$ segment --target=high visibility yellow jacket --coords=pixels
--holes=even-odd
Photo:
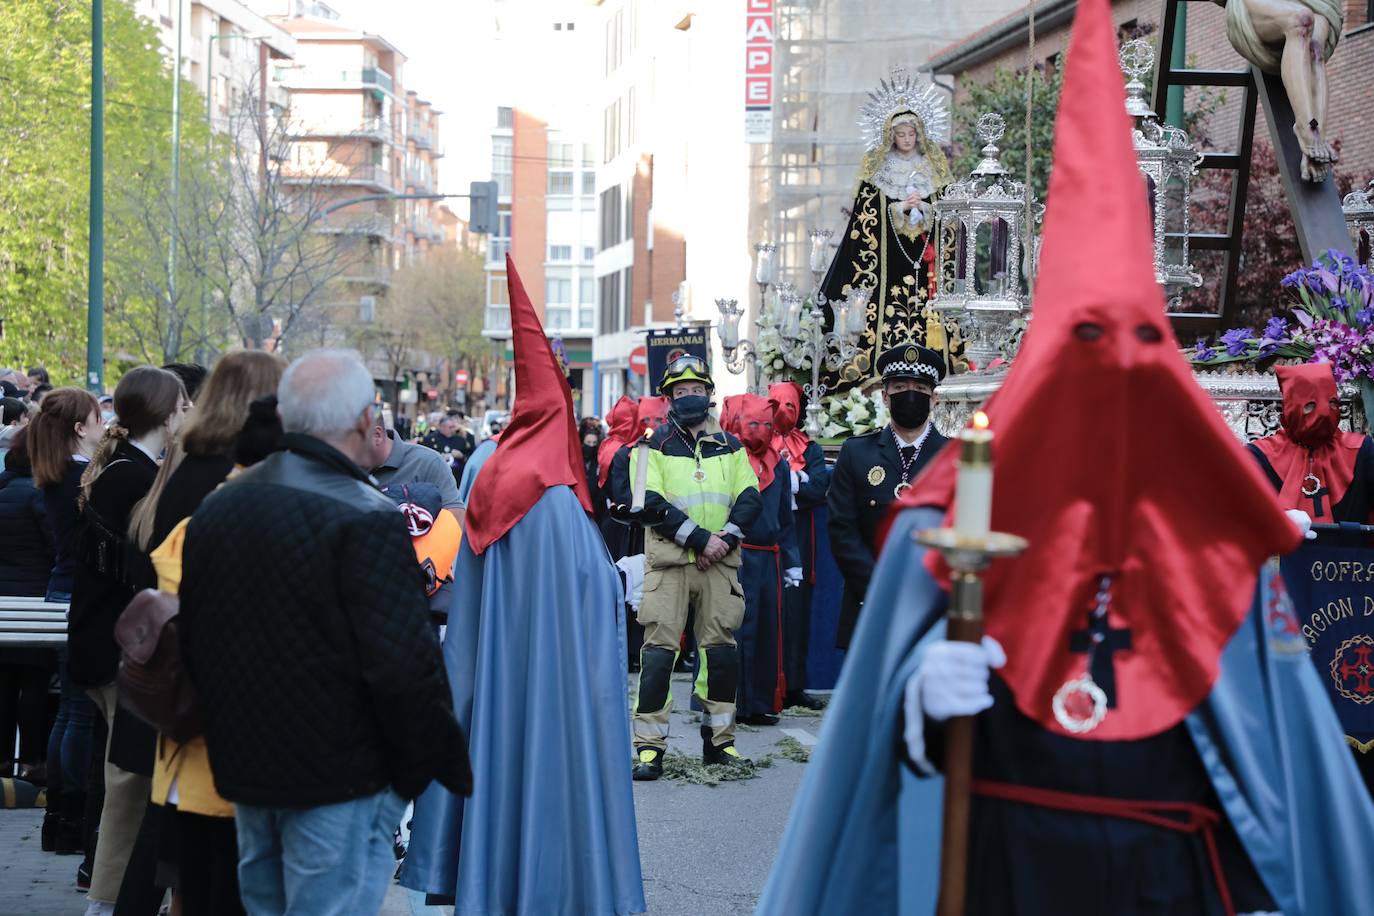
[[[648,454],[645,499],[645,509],[664,511],[666,519],[652,528],[657,535],[687,549],[689,561],[705,547],[711,535],[719,532],[732,549],[738,545],[763,508],[756,477],[742,444],[711,418],[696,440],[670,422],[652,437]],[[639,448],[631,448],[629,480],[637,481]]]

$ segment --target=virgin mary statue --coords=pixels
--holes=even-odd
[[[822,283],[822,292],[829,303],[845,299],[856,286],[871,289],[866,330],[860,335],[858,355],[826,380],[831,392],[840,392],[871,378],[878,353],[900,342],[915,341],[945,354],[948,363],[954,343],[934,312],[926,309],[927,300],[934,295],[934,249],[930,242],[933,225],[932,199],[951,180],[947,159],[937,143],[947,138],[949,115],[933,87],[921,84],[899,67],[893,69],[891,80],[883,80],[861,110],[860,124],[864,131],[865,147],[848,227],[840,237],[837,252]],[[830,307],[826,307],[828,326],[833,320]]]

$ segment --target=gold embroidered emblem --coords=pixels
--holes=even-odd
[[[904,359],[906,362],[913,363],[917,362],[919,354],[914,347],[908,347],[904,354]]]
[[[868,472],[867,477],[868,483],[872,486],[877,486],[881,484],[885,478],[886,474],[884,467],[874,465]]]

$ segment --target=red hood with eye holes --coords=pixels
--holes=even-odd
[[[995,436],[993,528],[1027,537],[1031,546],[1020,558],[995,562],[985,576],[986,630],[1006,647],[1009,662],[1001,672],[1020,710],[1049,730],[1068,735],[1051,710],[1059,687],[1087,672],[1086,653],[1073,650],[1073,634],[1086,628],[1098,577],[1112,574],[1109,627],[1130,630],[1131,647],[1113,652],[1116,702],[1086,740],[1130,740],[1157,734],[1177,724],[1208,695],[1218,674],[1220,653],[1248,612],[1260,565],[1267,556],[1293,549],[1299,537],[1258,468],[1195,381],[1164,316],[1165,305],[1154,276],[1148,206],[1131,143],[1108,0],[1082,0],[1077,7],[1059,112],[1034,320],[1001,388],[985,407]],[[944,507],[952,525],[958,442],[942,452],[898,505]],[[948,576],[932,552],[926,559],[936,575]]]
[[[1339,431],[1339,411],[1333,404],[1339,393],[1330,364],[1307,364],[1298,366],[1282,366],[1275,368],[1282,394],[1282,429],[1275,435],[1256,441],[1254,445],[1281,479],[1279,501],[1284,508],[1299,508],[1313,516],[1316,522],[1332,522],[1331,508],[1340,502],[1354,478],[1357,456],[1365,438],[1362,434]],[[1301,493],[1309,474],[1316,477],[1326,492],[1321,495],[1322,516],[1317,514],[1317,502]],[[1303,414],[1303,407],[1310,402],[1316,402],[1312,414]],[[1367,519],[1345,519],[1362,523]]]

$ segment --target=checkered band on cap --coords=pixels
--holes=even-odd
[[[939,370],[930,364],[917,361],[892,361],[885,366],[882,373],[883,378],[922,375],[928,376],[932,382],[938,385],[941,380]]]

